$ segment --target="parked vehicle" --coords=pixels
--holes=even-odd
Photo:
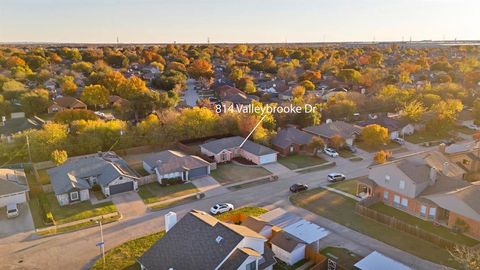
[[[449,146],[455,143],[455,139],[451,138],[447,138],[449,139],[445,139],[440,142],[444,144],[448,146]]]
[[[306,190],[308,189],[308,186],[305,184],[295,184],[290,187],[290,191],[294,193]]]
[[[479,131],[480,129],[480,127],[474,124],[470,124],[465,126],[470,129]]]
[[[338,152],[334,149],[332,148],[325,148],[324,151],[325,154],[329,156],[334,158],[339,156]]]
[[[332,173],[327,176],[327,180],[330,182],[335,182],[342,181],[346,179],[346,176],[344,174],[340,173]]]
[[[228,203],[220,203],[215,205],[210,209],[210,213],[214,215],[219,214],[233,210],[234,210],[234,206],[232,204]]]
[[[400,145],[404,145],[405,144],[405,140],[401,138],[396,137],[398,138],[393,138],[391,141]]]
[[[14,203],[13,204],[9,204],[6,206],[7,214],[7,218],[13,218],[18,216],[19,214],[18,205]]]

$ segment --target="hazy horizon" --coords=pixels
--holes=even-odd
[[[250,0],[238,1],[188,0],[177,1],[131,0],[78,1],[72,0],[0,0],[0,42],[5,43],[116,43],[118,38],[120,43],[207,43],[208,38],[211,43],[285,43],[344,42],[390,42],[432,40],[480,40],[480,35],[476,28],[480,23],[480,18],[476,13],[480,8],[480,3],[472,0],[396,0],[388,1],[374,0],[354,1],[342,0],[336,1],[310,0],[268,0],[258,1]]]

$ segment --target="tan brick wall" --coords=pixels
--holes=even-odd
[[[457,219],[461,219],[466,222],[469,226],[469,231],[466,233],[476,237],[480,237],[480,222],[474,220],[453,212],[450,212],[448,222],[448,226],[449,228],[453,228]]]
[[[423,218],[421,215],[421,206],[425,204],[423,204],[414,198],[411,198],[395,192],[391,190],[381,187],[376,187],[374,192],[384,203],[388,205],[404,211],[407,211],[408,213],[418,217]],[[403,198],[409,199],[408,200],[408,205],[406,209],[402,207],[395,207],[394,204],[394,196],[396,195],[400,196],[400,203]],[[384,200],[384,191],[388,191],[389,193],[389,197],[387,201]],[[427,207],[426,216],[425,218],[429,218],[428,217],[428,215],[430,207],[428,205],[424,205]],[[438,214],[438,210],[437,208],[437,212]]]

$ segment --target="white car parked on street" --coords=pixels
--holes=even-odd
[[[334,158],[339,156],[338,152],[334,149],[332,148],[325,148],[324,151],[325,154],[329,156]]]
[[[234,210],[234,206],[232,204],[228,203],[220,203],[215,205],[210,209],[210,213],[214,215],[220,214],[226,212],[233,210]]]

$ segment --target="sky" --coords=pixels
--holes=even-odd
[[[480,1],[475,0],[255,0],[75,0],[0,0],[0,42],[58,42],[93,43],[115,43],[118,37],[120,43],[205,43],[209,37],[211,43],[304,42],[380,41],[423,40],[480,40],[480,15]]]

